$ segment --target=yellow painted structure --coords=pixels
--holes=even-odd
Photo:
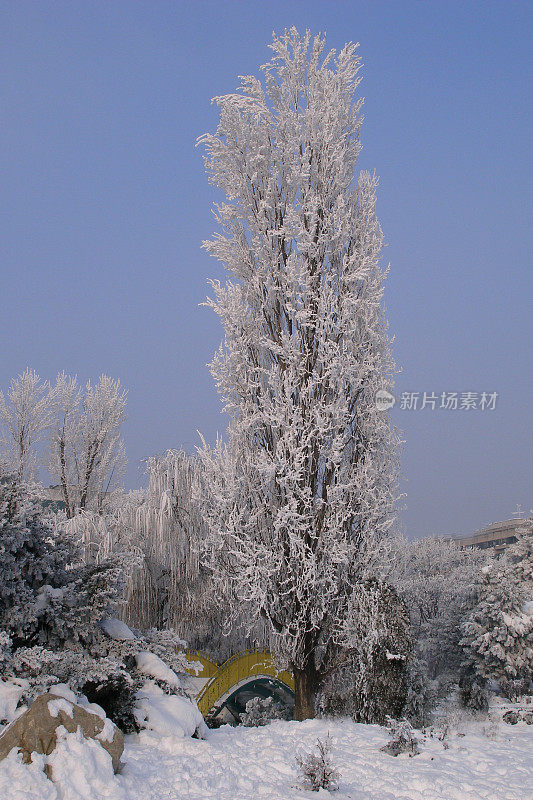
[[[202,664],[203,670],[198,673],[198,677],[203,678],[211,678],[215,675],[219,668],[219,664],[208,655],[200,651],[187,651],[186,656],[188,661],[193,662],[199,662]],[[196,676],[197,675],[196,670],[192,667],[185,670],[188,674]]]
[[[284,670],[280,671],[275,667],[272,656],[268,651],[258,651],[246,650],[233,656],[216,669],[196,698],[199,709],[204,717],[208,716],[211,711],[240,687],[255,679],[267,677],[275,679],[294,692],[294,680],[292,675]],[[202,653],[187,653],[188,658],[204,663],[203,659],[208,660],[207,669],[212,670],[214,662]],[[206,675],[205,671],[202,675]]]

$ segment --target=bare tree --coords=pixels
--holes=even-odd
[[[126,460],[121,426],[125,418],[126,393],[121,387],[120,383],[103,374],[94,387],[89,380],[83,391],[75,378],[61,372],[52,391],[54,410],[54,420],[51,428],[49,470],[60,486],[68,518],[78,511],[90,508],[100,510],[106,496],[118,486],[123,476]]]
[[[1,427],[0,442],[2,449],[2,456],[20,480],[33,480],[39,461],[37,446],[51,422],[52,406],[50,400],[50,387],[48,381],[43,381],[35,371],[28,368],[12,380],[6,394],[0,391],[0,421]]]

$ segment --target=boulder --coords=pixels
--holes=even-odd
[[[74,733],[80,728],[85,738],[95,739],[111,755],[114,772],[118,771],[120,758],[124,748],[123,734],[105,715],[91,712],[90,708],[85,708],[57,695],[48,693],[38,697],[27,710],[4,730],[0,737],[0,760],[4,759],[13,748],[20,750],[26,763],[31,762],[31,752],[48,755],[55,749],[57,741],[57,728],[62,726],[70,733]]]

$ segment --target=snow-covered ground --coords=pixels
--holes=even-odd
[[[427,738],[421,742],[421,754],[412,758],[401,756],[394,758],[381,752],[379,748],[389,739],[386,730],[376,726],[359,725],[347,720],[311,720],[302,723],[276,721],[263,728],[225,727],[208,733],[206,740],[161,735],[147,731],[127,737],[121,774],[113,776],[109,757],[95,742],[83,742],[73,734],[66,737],[49,760],[56,782],[49,782],[42,771],[43,757],[36,757],[36,763],[28,767],[21,764],[14,752],[0,765],[0,799],[8,800],[299,800],[331,796],[325,790],[315,794],[300,788],[295,758],[299,752],[312,750],[318,737],[324,738],[329,731],[333,741],[333,759],[341,774],[339,790],[331,795],[334,800],[517,800],[533,800],[533,727],[522,723],[512,726],[501,723],[472,722],[449,733],[447,747],[437,738]]]

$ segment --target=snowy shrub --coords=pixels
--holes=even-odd
[[[0,671],[4,671],[6,669],[7,665],[11,663],[12,659],[12,641],[8,634],[4,631],[0,630]]]
[[[85,695],[91,702],[95,702],[103,708],[108,716],[123,732],[128,733],[137,729],[134,710],[136,693],[146,680],[146,673],[138,668],[136,658],[139,653],[150,655],[161,664],[166,672],[167,681],[162,677],[156,682],[166,694],[180,693],[178,677],[169,664],[183,672],[186,665],[185,653],[168,652],[159,644],[158,649],[163,658],[147,651],[151,645],[150,640],[139,634],[133,640],[117,641],[106,638],[104,634],[96,632],[94,641],[87,645],[80,642],[67,644],[63,650],[55,651],[38,646],[30,648],[19,648],[14,654],[12,674],[27,678],[26,688],[21,698],[26,701],[48,690],[55,683],[64,683],[72,689]]]
[[[529,676],[528,677],[516,679],[504,679],[499,682],[500,693],[512,702],[516,702],[517,700],[531,691],[531,685],[530,687],[531,680]],[[533,652],[532,654],[532,660],[533,658]]]
[[[184,672],[189,666],[183,650],[187,645],[173,629],[165,629],[161,630],[152,628],[143,634],[143,638],[146,643],[145,649],[157,656],[172,670],[177,673]]]
[[[291,716],[289,709],[276,702],[272,697],[263,698],[259,697],[254,697],[246,703],[246,712],[240,715],[240,719],[242,724],[247,727],[257,727],[265,725],[274,720],[278,719],[289,720]]]
[[[184,644],[173,631],[157,631],[153,629],[144,634],[138,632],[132,637],[108,640],[107,651],[113,653],[120,670],[115,672],[111,671],[99,680],[94,678],[82,687],[83,692],[91,702],[96,702],[104,708],[108,717],[124,732],[128,733],[139,730],[136,711],[136,701],[137,693],[145,683],[147,677],[153,678],[156,685],[167,695],[181,693],[179,677],[174,670],[182,673],[188,665],[183,650]],[[129,628],[122,623],[119,629],[115,621],[111,627],[104,625],[102,628],[124,637]],[[106,661],[105,656],[100,661]]]
[[[0,628],[10,636],[13,642],[26,639],[29,631],[37,629],[48,598],[37,596],[48,587],[50,598],[68,579],[66,568],[72,556],[72,548],[69,542],[60,538],[43,522],[38,495],[33,486],[24,483],[15,475],[9,473],[0,467]]]
[[[317,739],[316,748],[316,752],[307,753],[299,755],[296,759],[300,774],[302,778],[302,788],[314,791],[318,791],[322,789],[333,791],[338,788],[338,782],[340,774],[333,764],[331,756],[332,744],[330,735],[328,734],[325,740]]]
[[[405,719],[399,720],[388,717],[388,729],[390,737],[390,741],[380,749],[384,752],[395,757],[402,754],[406,754],[410,757],[419,754],[418,741],[415,736],[411,724]]]
[[[533,521],[527,521],[517,542],[509,548],[502,559],[484,567],[479,574],[476,586],[478,602],[463,626],[463,638],[461,642],[465,657],[462,667],[461,683],[465,700],[468,704],[477,691],[476,684],[483,686],[488,681],[497,681],[503,695],[514,701],[520,694],[529,692],[533,673],[533,564]]]
[[[477,710],[473,708],[465,710],[460,693],[457,692],[457,685],[455,688],[444,700],[440,701],[434,716],[434,723],[428,731],[430,736],[438,739],[442,744],[444,749],[448,749],[452,740],[457,737],[463,737],[472,724],[473,716],[471,712]],[[486,717],[480,729],[485,729],[487,719]]]
[[[482,729],[485,736],[490,740],[494,741],[498,740],[500,732],[498,720],[494,715],[489,714],[487,721],[484,725]]]
[[[426,665],[422,664],[415,658],[408,663],[407,690],[407,694],[403,714],[409,722],[417,728],[421,728],[429,723],[431,713],[435,706],[436,696],[435,688],[428,677]]]
[[[106,715],[124,733],[131,733],[139,731],[135,713],[136,704],[135,695],[138,687],[134,681],[124,674],[112,676],[101,682],[94,682],[90,681],[84,684],[83,693],[90,703],[96,703],[105,711]]]
[[[459,680],[460,696],[463,706],[472,711],[488,712],[489,706],[489,698],[487,681],[476,673],[473,669],[468,670],[464,670]]]

